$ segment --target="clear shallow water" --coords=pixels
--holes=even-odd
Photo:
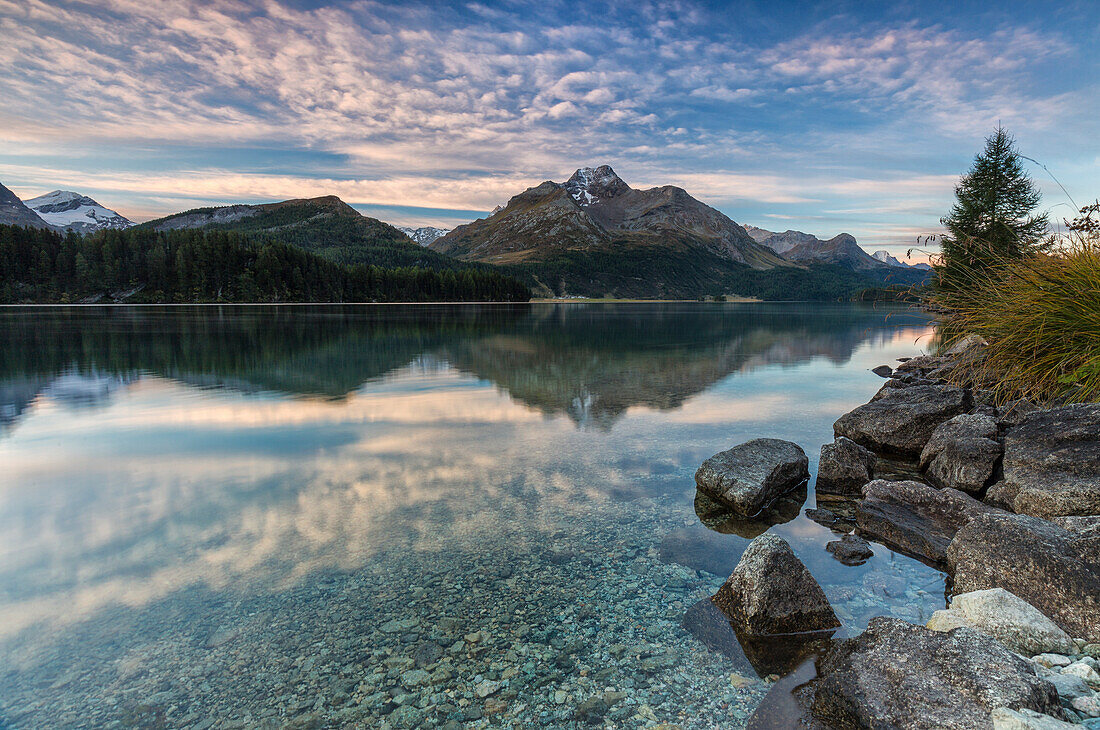
[[[753,524],[699,518],[694,507],[693,472],[707,456],[747,439],[767,435],[799,442],[811,458],[811,471],[838,415],[867,400],[882,381],[868,371],[881,363],[917,353],[929,340],[922,316],[905,311],[851,305],[621,304],[421,307],[0,308],[0,727],[565,727],[586,716],[615,727],[741,725],[768,688],[776,649],[714,651],[682,627],[685,612],[719,586],[751,537],[769,528],[786,538],[824,587],[851,633],[874,615],[893,614],[915,621],[944,606],[942,574],[877,544],[867,565],[848,568],[823,548],[835,535],[803,514],[814,492]]]

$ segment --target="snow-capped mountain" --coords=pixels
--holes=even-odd
[[[872,254],[873,258],[881,262],[892,266],[925,270],[930,270],[931,268],[927,263],[910,264],[901,261],[892,255],[886,250],[878,250]]]
[[[451,229],[444,229],[432,227],[422,227],[416,228],[399,226],[398,229],[402,231],[418,244],[422,246],[427,246],[437,239],[449,233]]]
[[[59,228],[75,231],[82,234],[104,229],[122,229],[130,227],[133,223],[113,210],[107,209],[91,198],[75,192],[57,190],[26,201],[25,205],[48,223]]]

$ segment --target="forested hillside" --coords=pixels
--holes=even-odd
[[[420,267],[337,264],[283,241],[258,241],[241,232],[197,229],[159,231],[148,228],[102,231],[85,238],[72,233],[64,236],[49,230],[0,225],[0,303],[71,303],[87,301],[168,302],[247,302],[528,301],[530,292],[522,282],[493,271],[467,269],[438,271]]]

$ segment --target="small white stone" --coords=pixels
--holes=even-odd
[[[475,686],[474,693],[479,698],[485,698],[497,692],[501,689],[502,684],[499,682],[488,680],[484,680]]]
[[[1100,700],[1095,696],[1086,697],[1082,696],[1074,699],[1071,704],[1074,709],[1088,717],[1100,717]]]
[[[1079,677],[1092,684],[1100,684],[1100,674],[1091,666],[1083,662],[1077,662],[1065,667],[1060,671],[1064,674],[1068,674]]]
[[[994,730],[1071,730],[1080,728],[1080,726],[1065,722],[1049,716],[1025,709],[1016,711],[1003,707],[993,709],[991,716]]]
[[[1056,667],[1064,667],[1069,666],[1072,662],[1068,657],[1058,654],[1042,653],[1031,658],[1031,661],[1049,668]]]

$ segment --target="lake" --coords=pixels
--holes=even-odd
[[[825,589],[850,635],[877,614],[921,622],[945,603],[943,574],[880,545],[865,565],[844,566],[823,548],[837,534],[804,514],[816,505],[812,485],[753,522],[732,520],[695,500],[694,471],[710,455],[752,438],[768,436],[796,441],[810,456],[811,473],[839,415],[868,400],[883,382],[869,369],[927,348],[931,332],[927,316],[906,309],[857,305],[703,303],[402,306],[0,308],[0,727],[473,727],[564,727],[591,722],[617,727],[742,725],[783,667],[775,647],[738,646],[685,621],[685,613],[721,585],[751,538],[769,529],[786,538]]]

